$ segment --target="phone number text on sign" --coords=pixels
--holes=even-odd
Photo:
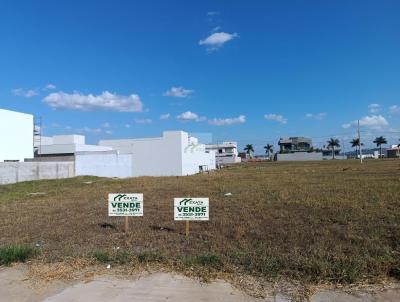
[[[174,198],[174,220],[209,220],[209,198]]]

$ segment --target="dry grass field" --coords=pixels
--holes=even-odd
[[[38,245],[36,259],[47,262],[61,261],[65,259],[94,257],[99,261],[125,265],[154,262],[174,268],[199,268],[205,270],[247,274],[271,280],[282,278],[312,283],[329,282],[345,284],[357,282],[373,282],[390,277],[400,279],[400,160],[382,160],[368,161],[363,164],[350,161],[338,161],[283,163],[254,163],[244,164],[207,174],[184,177],[145,177],[120,180],[89,177],[83,177],[61,180],[39,181],[0,186],[0,247],[13,244]],[[123,234],[123,217],[107,217],[107,194],[115,192],[144,192],[144,217],[130,218],[131,233]],[[173,197],[210,197],[210,222],[192,222],[189,240],[184,236],[185,222],[173,222]],[[103,228],[102,223],[108,223],[116,228]],[[230,191],[232,196],[223,196]]]

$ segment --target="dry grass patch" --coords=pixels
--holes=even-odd
[[[186,269],[195,268],[206,272],[241,273],[269,280],[287,279],[313,283],[330,282],[344,284],[366,281],[373,282],[390,277],[400,278],[400,161],[392,160],[367,161],[364,165],[350,161],[337,161],[282,163],[257,162],[230,167],[210,174],[184,177],[144,177],[120,180],[89,177],[78,177],[72,179],[28,182],[0,187],[0,246],[15,244],[40,244],[38,259],[47,262],[58,262],[66,259],[97,258],[108,255],[113,263],[128,265],[148,263]],[[184,235],[184,223],[173,221],[173,198],[179,196],[210,196],[210,221],[191,223],[191,235],[188,241]],[[131,232],[126,236],[123,232],[123,218],[107,217],[107,195],[111,192],[144,192],[144,216],[130,219]],[[116,250],[124,256],[119,260],[115,258]],[[233,196],[225,197],[226,192],[231,192]],[[46,194],[30,194],[40,192]]]

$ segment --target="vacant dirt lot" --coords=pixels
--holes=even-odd
[[[119,180],[86,177],[63,180],[39,181],[0,186],[0,246],[11,244],[26,244],[34,246],[38,251],[35,259],[46,262],[58,262],[67,259],[96,259],[103,262],[129,266],[154,264],[180,270],[192,270],[204,276],[210,273],[243,274],[255,276],[267,280],[287,279],[310,283],[336,283],[375,282],[391,277],[400,279],[400,160],[374,160],[361,164],[355,161],[332,161],[301,163],[251,163],[228,168],[206,175],[154,178],[148,177]],[[107,194],[119,192],[144,192],[144,217],[130,218],[131,232],[126,236],[123,232],[123,218],[107,217]],[[210,222],[191,222],[191,236],[187,241],[184,235],[184,223],[173,221],[173,197],[210,197]],[[112,227],[101,227],[106,222]],[[223,196],[230,191],[232,196]]]

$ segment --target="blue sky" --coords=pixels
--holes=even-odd
[[[400,136],[400,1],[75,1],[0,1],[0,107],[34,114],[43,118],[45,135],[84,133],[91,144],[102,138],[159,136],[163,130],[180,130],[212,133],[215,141],[236,140],[241,144],[253,143],[259,153],[266,143],[276,143],[280,136],[300,135],[312,137],[318,146],[333,135],[346,142],[355,135],[354,120],[361,119],[363,137],[369,142],[374,135],[385,135],[394,145]]]

